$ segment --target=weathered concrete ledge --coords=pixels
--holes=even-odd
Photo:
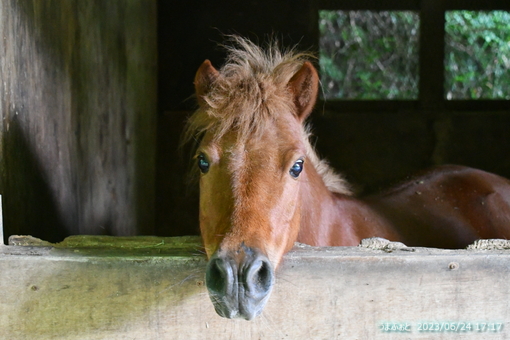
[[[170,238],[150,237],[120,238],[79,236],[66,239],[63,243],[54,245],[27,238],[11,238],[9,246],[0,246],[0,287],[2,294],[0,301],[0,327],[2,339],[247,339],[510,339],[510,251],[500,244],[499,250],[444,250],[424,248],[408,248],[397,244],[368,241],[364,247],[343,247],[317,248],[299,245],[287,255],[278,271],[276,287],[263,314],[253,321],[223,319],[216,315],[204,286],[204,271],[206,260],[197,237]]]

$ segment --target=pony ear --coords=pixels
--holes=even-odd
[[[288,87],[292,95],[294,104],[295,104],[297,117],[298,117],[302,123],[310,114],[315,104],[317,98],[319,78],[317,72],[311,63],[307,61],[303,65],[299,71],[292,77],[288,84]]]
[[[195,77],[194,81],[195,91],[198,102],[201,107],[206,104],[203,98],[210,90],[212,84],[220,75],[218,71],[214,68],[209,60],[205,60],[201,65],[197,71]]]

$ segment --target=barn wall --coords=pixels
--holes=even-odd
[[[154,190],[157,81],[156,28],[156,0],[88,0],[1,0],[0,5],[0,80],[0,172],[0,191],[4,199],[4,224],[7,234],[30,234],[55,241],[71,234],[98,234],[129,235],[154,232]]]
[[[510,307],[508,303],[510,272],[508,268],[510,254],[509,250],[443,250],[422,248],[376,249],[353,247],[322,248],[296,247],[285,256],[277,274],[276,286],[263,313],[253,321],[229,320],[217,317],[204,285],[205,257],[199,252],[200,244],[196,238],[146,238],[110,238],[73,238],[55,248],[12,246],[0,247],[0,288],[3,294],[0,304],[0,326],[3,338],[14,340],[35,339],[127,339],[138,340],[175,339],[417,339],[510,339]],[[386,323],[397,326],[409,325],[405,331],[382,330]],[[423,322],[431,323],[439,328],[431,332],[418,329]]]

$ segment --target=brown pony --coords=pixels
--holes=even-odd
[[[229,47],[229,59],[218,72],[207,59],[196,72],[195,85],[199,108],[189,119],[188,138],[200,137],[201,141],[195,156],[200,172],[200,229],[209,261],[206,272],[206,285],[217,313],[222,317],[252,319],[262,311],[274,284],[274,272],[285,253],[291,249],[296,241],[315,246],[357,246],[363,238],[380,237],[414,246],[461,248],[480,238],[510,238],[510,181],[493,174],[460,166],[436,167],[393,189],[379,195],[362,198],[353,197],[345,181],[317,156],[309,141],[309,134],[304,123],[315,103],[318,90],[318,75],[306,54],[280,51],[272,44],[265,50],[242,38],[234,37],[237,47]]]

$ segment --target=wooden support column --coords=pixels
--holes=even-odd
[[[445,7],[444,0],[427,0],[421,2],[420,17],[420,50],[419,54],[420,66],[419,93],[419,97],[423,109],[437,111],[443,109],[444,105],[444,44],[445,24],[444,9]]]
[[[31,234],[48,240],[57,241],[70,234],[95,234],[128,235],[153,233],[154,227],[154,191],[156,95],[156,0],[150,0],[44,0],[0,0],[0,187],[4,202],[4,227],[7,234]]]

